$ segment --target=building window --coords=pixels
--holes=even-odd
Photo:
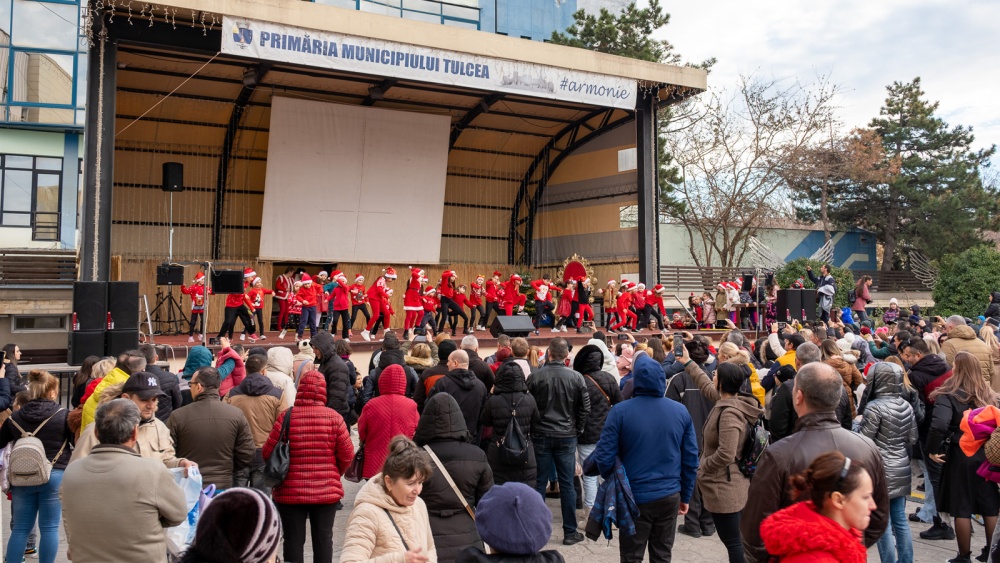
[[[32,227],[33,240],[59,240],[59,227],[63,158],[38,157],[23,155],[0,155],[0,226],[9,227]]]
[[[58,316],[46,315],[44,316],[13,316],[13,332],[64,332],[67,328],[67,316]]]
[[[620,206],[620,229],[634,229],[638,228],[638,206],[636,205]]]

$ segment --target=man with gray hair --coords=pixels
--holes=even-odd
[[[785,438],[795,432],[795,426],[797,418],[796,412],[793,406],[793,391],[794,378],[777,384],[771,404],[771,417],[769,421],[772,442]],[[803,342],[795,348],[794,360],[796,371],[800,370],[805,365],[821,361],[822,355],[820,349],[814,344],[810,342]]]
[[[136,443],[141,419],[139,408],[129,399],[119,397],[97,408],[94,425],[98,443],[87,457],[68,466],[64,473],[61,490],[64,522],[69,545],[68,556],[76,563],[112,561],[141,561],[166,562],[167,545],[164,529],[181,523],[187,516],[185,495],[163,463],[158,460],[140,457],[133,449]]]
[[[992,380],[994,370],[991,351],[989,345],[979,339],[974,329],[968,325],[963,317],[956,315],[947,318],[945,326],[947,338],[941,346],[942,351],[949,366],[954,368],[954,363],[957,353],[964,351],[973,355],[979,362],[984,380],[988,383]]]
[[[786,438],[771,444],[761,457],[749,489],[748,501],[742,513],[741,528],[746,560],[751,563],[768,561],[768,556],[759,532],[761,522],[770,514],[793,503],[786,486],[790,476],[804,471],[818,455],[832,451],[839,451],[855,463],[862,465],[872,478],[874,500],[877,507],[871,514],[869,526],[864,532],[864,542],[867,548],[873,546],[883,533],[888,521],[889,500],[882,456],[876,446],[868,438],[841,427],[834,411],[840,403],[843,392],[843,382],[840,375],[830,366],[820,362],[812,362],[801,367],[794,379],[793,397],[794,407],[798,415],[797,432]]]

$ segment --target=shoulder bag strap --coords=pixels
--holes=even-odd
[[[388,509],[382,508],[385,512],[400,538],[406,551],[409,551],[409,547],[400,529],[396,523],[392,515]]]
[[[428,453],[451,487],[461,501],[464,507],[474,522],[476,520],[474,512],[446,469],[443,464],[432,450],[429,445],[425,445],[424,448]]]
[[[300,379],[303,374],[303,371],[307,365],[314,363],[309,360],[303,360],[303,361],[298,370],[295,378],[294,383],[296,390]]]
[[[593,382],[608,402],[610,405],[611,403],[610,398],[597,381],[593,379],[590,375],[584,374],[591,382]]]

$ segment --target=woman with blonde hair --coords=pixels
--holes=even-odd
[[[433,367],[436,363],[432,356],[431,348],[426,343],[416,343],[411,346],[404,357],[404,361],[406,365],[414,369],[418,377],[428,368]]]
[[[358,492],[346,527],[347,531],[340,563],[437,563],[437,553],[426,507],[420,496],[424,482],[432,475],[433,467],[429,454],[404,436],[397,436],[392,440],[381,472],[373,476]]]
[[[731,342],[725,342],[718,348],[718,359],[720,364],[726,362],[747,366],[750,374],[749,379],[751,391],[754,397],[763,405],[765,400],[766,392],[760,383],[759,375],[751,362],[750,354],[746,351],[741,349],[735,344]]]
[[[934,483],[935,500],[938,511],[948,513],[954,517],[959,556],[951,562],[971,561],[971,514],[980,514],[984,518],[987,542],[992,539],[1000,509],[1000,492],[995,484],[978,476],[976,472],[985,461],[985,452],[982,447],[971,457],[965,454],[958,443],[962,433],[960,425],[966,411],[991,405],[1000,407],[1000,398],[983,379],[979,361],[972,354],[963,351],[956,354],[952,376],[930,394],[929,399],[935,402],[925,450],[933,461],[944,464],[941,471],[940,483]],[[982,553],[988,553],[988,542]]]
[[[996,392],[1000,392],[1000,341],[997,337],[994,328],[991,324],[987,323],[979,330],[979,337],[989,346],[991,358],[994,366],[993,377],[991,377],[991,388]]]

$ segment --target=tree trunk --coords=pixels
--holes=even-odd
[[[887,219],[883,250],[883,259],[881,271],[886,272],[891,271],[894,261],[894,255],[897,247],[898,229],[897,224],[899,211],[896,205],[892,202],[890,202]]]
[[[824,243],[828,242],[832,239],[831,235],[828,214],[828,185],[826,182],[822,182],[821,187],[821,220],[824,232]]]

